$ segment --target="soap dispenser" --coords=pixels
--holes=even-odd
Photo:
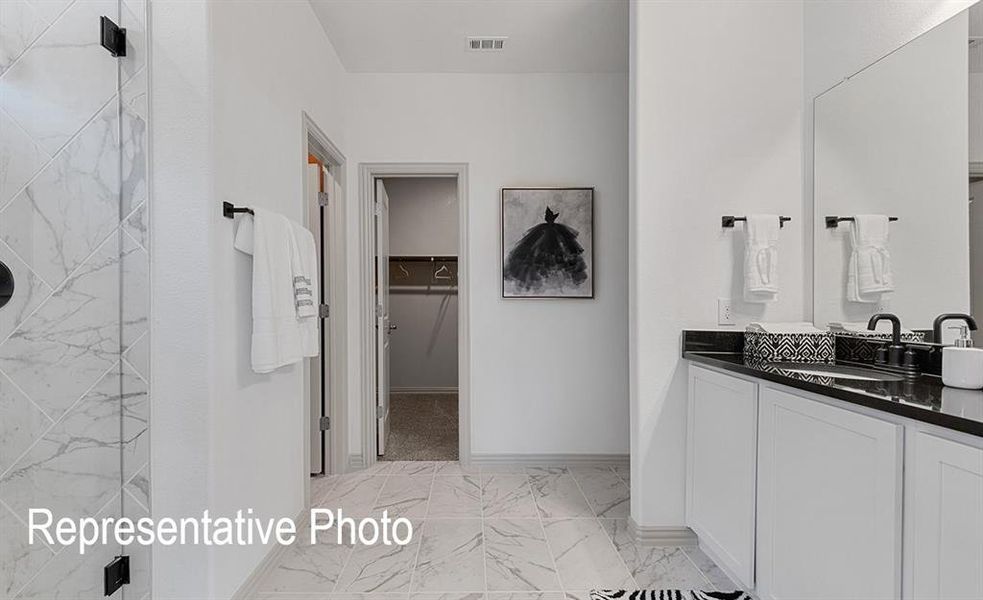
[[[967,389],[983,389],[983,349],[974,348],[972,340],[969,336],[969,328],[965,325],[949,329],[958,329],[961,333],[953,346],[943,348],[942,380],[946,386]]]

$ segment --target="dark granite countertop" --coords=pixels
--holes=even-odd
[[[810,375],[789,371],[773,365],[746,359],[742,351],[737,351],[741,344],[733,339],[722,339],[720,344],[708,343],[707,332],[687,332],[689,339],[684,336],[683,357],[693,362],[769,381],[805,391],[835,398],[850,403],[973,435],[983,437],[983,391],[958,389],[944,386],[939,376],[926,374],[902,381],[874,381],[842,379],[827,375]],[[837,361],[841,365],[862,366],[852,362]]]

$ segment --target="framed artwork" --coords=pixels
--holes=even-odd
[[[593,188],[502,188],[503,298],[594,298],[593,247]]]

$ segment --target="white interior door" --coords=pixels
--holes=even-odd
[[[322,473],[324,465],[324,437],[321,427],[321,418],[323,414],[323,391],[325,387],[325,376],[322,366],[328,364],[319,357],[310,359],[310,427],[311,445],[310,472],[313,474]],[[320,208],[318,200],[318,193],[321,187],[321,167],[317,164],[307,164],[307,199],[309,228],[313,234],[319,250],[323,249]],[[320,281],[324,282],[323,254],[321,254]]]
[[[332,280],[334,275],[331,270],[333,256],[341,256],[337,251],[337,240],[330,235],[338,214],[339,206],[343,201],[344,195],[340,184],[325,165],[321,165],[322,172],[323,192],[328,194],[328,206],[319,206],[321,218],[320,234],[318,238],[320,263],[321,267],[319,280],[321,303],[331,304]],[[340,397],[341,393],[337,387],[338,383],[331,366],[335,360],[331,347],[335,335],[340,335],[328,316],[320,319],[321,342],[320,353],[322,380],[321,403],[323,415],[333,419],[330,399]],[[325,474],[333,474],[333,434],[331,429],[335,424],[327,429],[322,429],[324,470]]]
[[[390,362],[390,335],[395,326],[390,321],[389,282],[389,199],[382,179],[377,179],[375,199],[376,215],[376,284],[377,370],[377,417],[378,421],[377,450],[378,455],[384,455],[389,431],[389,384]]]

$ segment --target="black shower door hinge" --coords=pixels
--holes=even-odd
[[[106,16],[100,16],[101,34],[101,45],[109,51],[113,57],[126,57],[126,29],[120,27],[114,22]]]
[[[130,571],[129,556],[117,556],[114,560],[104,567],[104,596],[110,596],[123,586],[130,583]]]

